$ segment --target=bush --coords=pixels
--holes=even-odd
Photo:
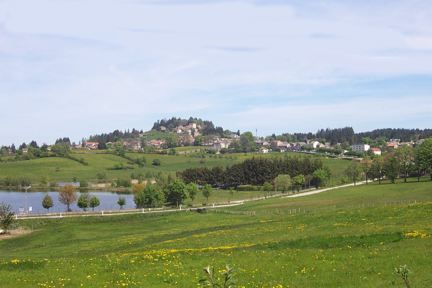
[[[12,211],[12,210],[11,206],[2,202],[1,204],[0,202],[0,229],[4,230],[3,231],[3,233],[7,233],[9,229],[15,220],[14,218],[14,214]]]
[[[115,186],[118,187],[131,187],[131,184],[129,180],[127,179],[119,179],[115,180]]]
[[[88,182],[84,180],[81,180],[80,183],[80,188],[87,188],[88,186]]]
[[[259,191],[260,189],[260,187],[259,186],[249,185],[240,185],[235,189],[238,191]]]
[[[155,166],[160,166],[161,164],[161,163],[160,159],[155,159],[152,161],[152,165]]]

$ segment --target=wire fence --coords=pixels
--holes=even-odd
[[[413,199],[405,200],[375,202],[363,202],[356,204],[342,204],[328,205],[324,207],[306,207],[284,208],[285,209],[277,208],[272,210],[268,210],[263,213],[270,214],[286,214],[290,215],[309,214],[314,214],[326,212],[347,211],[351,211],[365,209],[381,208],[392,207],[400,207],[418,205],[427,204],[432,202],[428,201],[424,201]]]

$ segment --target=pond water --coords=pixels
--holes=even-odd
[[[12,206],[12,208],[15,213],[20,214],[27,210],[27,207],[31,207],[30,214],[45,213],[48,211],[42,207],[42,201],[46,193],[52,197],[54,206],[50,210],[50,212],[62,212],[66,211],[66,206],[58,201],[58,192],[30,192],[0,191],[0,203],[3,202]],[[87,192],[91,195],[94,195],[98,197],[100,201],[100,206],[95,208],[95,211],[120,210],[117,202],[120,195],[126,199],[126,204],[122,209],[131,209],[136,208],[133,199],[133,195],[129,194],[121,194],[110,192]],[[70,207],[74,211],[82,211],[75,203]],[[77,196],[79,197],[80,193],[78,191]]]

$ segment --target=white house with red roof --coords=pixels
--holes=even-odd
[[[380,148],[379,148],[374,147],[370,149],[374,155],[379,156],[383,153],[382,152]]]

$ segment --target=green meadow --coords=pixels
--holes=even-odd
[[[79,181],[84,181],[97,182],[97,173],[105,173],[107,181],[111,181],[115,179],[129,179],[132,173],[136,175],[141,174],[145,175],[149,172],[153,174],[162,173],[174,173],[190,168],[205,167],[228,166],[243,161],[248,158],[255,157],[284,157],[285,155],[303,157],[319,157],[309,155],[292,153],[252,154],[202,155],[197,153],[173,155],[145,154],[141,153],[127,153],[126,156],[133,159],[144,157],[146,158],[146,166],[140,167],[126,159],[112,154],[92,151],[75,151],[71,155],[78,159],[83,159],[89,165],[84,165],[76,161],[64,158],[54,157],[36,159],[21,161],[8,161],[0,162],[0,178],[9,177],[24,177],[30,179],[34,185],[43,181],[47,182],[70,181],[75,178]],[[343,182],[343,170],[348,166],[349,161],[322,157],[324,164],[329,167],[333,175],[330,185],[336,185]],[[153,159],[158,159],[162,162],[160,166],[152,166]],[[112,168],[121,163],[126,169],[116,170]],[[180,149],[178,153],[188,151],[186,148]]]
[[[216,273],[221,272],[227,263],[234,268],[238,287],[405,287],[402,281],[394,272],[394,268],[406,264],[411,271],[409,277],[412,287],[431,287],[432,247],[432,182],[411,183],[404,184],[372,184],[334,190],[310,196],[297,198],[281,198],[250,202],[240,206],[202,213],[192,212],[182,212],[171,214],[145,214],[111,217],[93,217],[31,220],[21,221],[20,225],[31,229],[32,233],[15,238],[0,241],[0,287],[197,287],[204,267],[210,265],[215,268]]]

